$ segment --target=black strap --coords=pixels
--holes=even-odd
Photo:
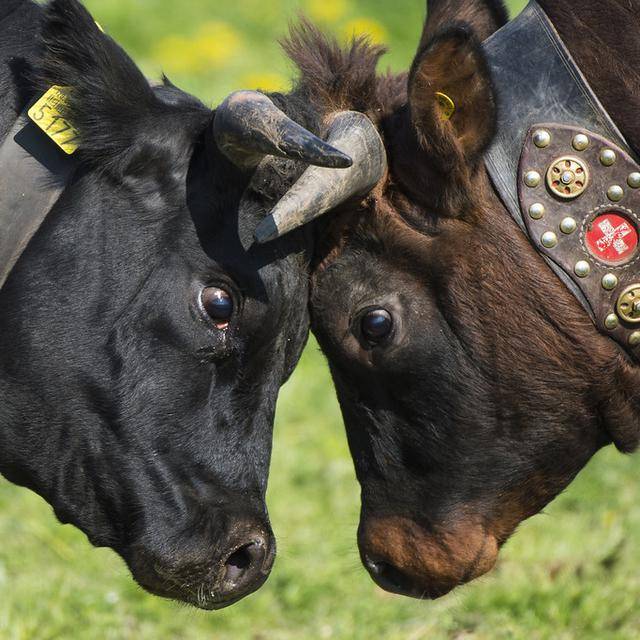
[[[4,284],[9,274],[27,245],[57,201],[68,183],[75,167],[75,161],[64,153],[22,113],[0,147],[0,289]]]

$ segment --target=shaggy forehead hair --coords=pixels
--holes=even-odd
[[[290,28],[290,36],[281,43],[288,57],[294,62],[300,73],[291,96],[294,104],[304,111],[312,110],[319,123],[331,113],[342,110],[354,110],[366,114],[377,127],[381,135],[385,138],[385,121],[407,103],[407,73],[377,73],[378,62],[387,50],[384,46],[373,44],[367,36],[354,37],[350,42],[343,46],[334,38],[323,33],[314,25],[305,19]],[[406,236],[407,228],[396,210],[380,197],[388,186],[388,176],[383,185],[376,188],[360,206],[342,207],[317,221],[316,248],[312,271],[320,271],[340,254],[348,240],[358,238],[358,243],[376,253],[389,249],[388,244]]]
[[[393,74],[389,72],[379,76],[376,71],[379,60],[386,51],[384,46],[372,44],[367,36],[354,37],[347,46],[341,46],[336,39],[324,34],[306,19],[291,27],[289,37],[282,42],[283,49],[301,72],[294,93],[306,99],[319,110],[325,113],[341,110],[355,110],[366,114],[378,125],[381,118],[406,102],[406,74]]]

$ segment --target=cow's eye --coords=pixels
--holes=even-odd
[[[212,286],[204,288],[201,294],[201,304],[205,312],[218,328],[223,329],[227,327],[232,316],[234,308],[233,298],[227,291],[221,288]]]
[[[389,336],[393,327],[393,320],[391,314],[385,309],[372,309],[366,312],[362,318],[361,323],[361,329],[363,337],[370,343],[379,343]]]

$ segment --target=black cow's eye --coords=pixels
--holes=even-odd
[[[362,317],[361,324],[361,330],[364,338],[371,343],[378,343],[385,339],[390,334],[393,327],[393,320],[391,314],[385,309],[371,309]]]
[[[204,310],[218,328],[226,328],[232,316],[234,307],[233,299],[227,291],[218,287],[206,287],[201,294],[201,303]]]

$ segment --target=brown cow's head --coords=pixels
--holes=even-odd
[[[330,110],[349,108],[365,111],[383,136],[390,170],[363,201],[343,205],[319,224],[320,246],[312,281],[312,327],[330,363],[363,495],[359,542],[363,562],[375,580],[389,590],[419,597],[436,597],[492,568],[499,548],[522,520],[536,513],[563,490],[598,449],[613,440],[622,451],[638,445],[638,404],[633,397],[639,374],[613,342],[599,334],[584,311],[530,245],[493,192],[483,165],[483,154],[493,135],[496,101],[479,43],[505,19],[500,6],[481,0],[433,2],[415,61],[408,76],[375,78],[376,50],[363,51],[361,43],[345,54],[298,32],[289,48],[303,72],[302,87],[314,102]],[[445,93],[457,107],[451,119],[445,120],[435,92]],[[351,71],[355,54],[371,62]]]

